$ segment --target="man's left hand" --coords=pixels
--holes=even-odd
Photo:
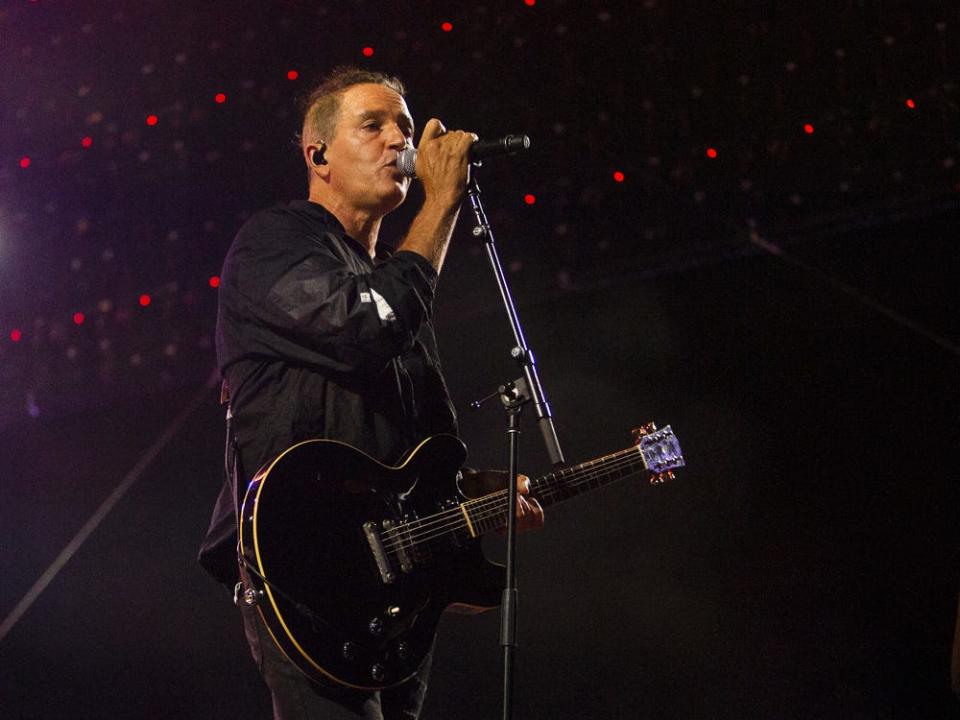
[[[476,470],[465,468],[462,472],[460,483],[461,490],[467,497],[475,498],[502,490],[506,487],[508,474],[506,471],[492,470]],[[537,499],[529,495],[530,489],[530,481],[528,477],[522,474],[517,476],[517,501],[516,514],[518,531],[537,529],[544,525],[544,511]]]

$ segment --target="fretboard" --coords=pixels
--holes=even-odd
[[[647,467],[638,445],[630,448],[531,480],[531,493],[545,507],[599,488],[616,481],[646,471]],[[506,512],[508,501],[507,490],[464,502],[461,507],[465,513],[464,527],[469,529],[472,535],[480,535],[505,526],[507,518]]]

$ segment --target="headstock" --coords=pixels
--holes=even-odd
[[[651,475],[650,483],[661,483],[674,478],[673,470],[685,466],[685,463],[679,443],[670,426],[658,430],[653,422],[649,422],[642,426],[635,428],[631,431],[645,464]]]

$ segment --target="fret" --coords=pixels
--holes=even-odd
[[[531,493],[546,507],[619,480],[644,473],[651,474],[651,482],[662,482],[665,477],[672,477],[671,470],[685,465],[682,454],[671,428],[668,426],[660,430],[651,431],[638,440],[638,445],[531,480]],[[407,536],[397,549],[402,552],[405,546],[414,547],[418,544],[453,532],[474,538],[507,525],[508,493],[503,490],[482,497],[466,500],[436,514],[431,522],[424,522],[427,518],[416,521],[416,525],[406,529]]]
[[[646,465],[638,447],[634,447],[552,473],[532,482],[532,492],[548,504],[572,497],[646,470]]]

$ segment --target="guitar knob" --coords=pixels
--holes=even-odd
[[[351,661],[356,660],[359,654],[359,648],[356,643],[348,641],[343,644],[342,649],[342,654],[345,659]]]
[[[386,670],[384,666],[380,664],[374,664],[371,668],[371,676],[374,681],[381,681],[385,678]]]
[[[374,636],[380,636],[383,632],[383,622],[380,618],[376,617],[369,621],[368,627],[370,634]]]

